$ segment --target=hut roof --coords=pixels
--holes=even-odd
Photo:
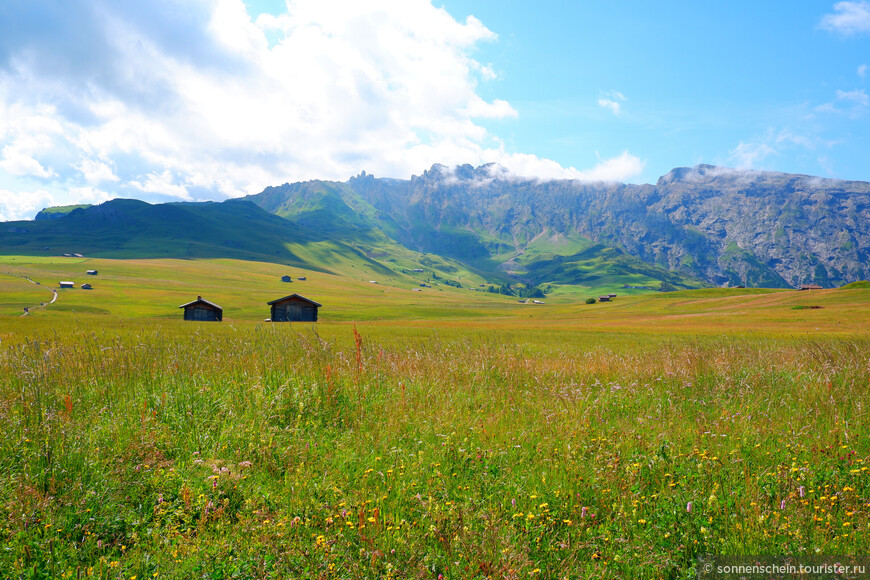
[[[281,302],[294,299],[298,299],[311,304],[320,308],[322,305],[314,301],[297,294],[292,294],[269,302],[268,301],[267,305],[272,305]]]
[[[184,308],[192,306],[198,303],[202,303],[222,311],[222,307],[216,304],[204,299],[199,295],[196,300],[189,302],[178,307],[180,308]]]

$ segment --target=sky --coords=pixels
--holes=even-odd
[[[0,0],[0,220],[31,219],[42,207],[132,197],[151,202],[221,200],[262,191],[267,186],[312,179],[345,180],[364,171],[379,177],[411,178],[439,162],[444,165],[498,163],[519,176],[650,183],[673,168],[705,163],[749,170],[772,170],[870,182],[870,1],[732,2],[663,1],[365,0]]]

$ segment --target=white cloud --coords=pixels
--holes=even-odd
[[[53,196],[47,192],[42,190],[27,192],[22,191],[12,192],[6,190],[0,189],[0,221],[10,221],[28,219],[42,208],[55,204]]]
[[[838,99],[855,103],[857,105],[864,107],[870,105],[870,99],[864,89],[855,89],[857,90],[847,91],[837,90],[836,93]]]
[[[823,113],[840,114],[844,114],[856,118],[862,115],[870,104],[870,98],[864,89],[857,89],[849,91],[838,90],[835,92],[838,104],[834,102],[824,103],[814,107],[814,111]]]
[[[78,164],[73,167],[79,170],[87,183],[92,184],[97,184],[109,181],[116,182],[120,180],[112,168],[108,163],[96,159],[85,158]]]
[[[499,163],[528,175],[585,179],[628,179],[640,173],[641,161],[626,153],[583,172],[534,155],[506,152],[503,145],[480,121],[514,118],[519,114],[508,101],[481,97],[480,84],[498,77],[492,66],[473,57],[475,47],[498,37],[473,15],[461,22],[427,0],[287,0],[285,13],[250,19],[242,0],[189,0],[182,12],[175,0],[154,0],[146,4],[91,0],[74,0],[60,4],[46,0],[12,3],[0,25],[0,53],[10,57],[0,63],[0,184],[31,187],[24,179],[40,178],[61,203],[126,195],[152,199],[217,199],[258,192],[270,184],[318,178],[344,179],[364,169],[379,176],[407,177],[436,163]],[[601,97],[616,104],[607,108],[618,114],[626,96],[613,90]],[[44,21],[33,15],[53,11],[55,17]]]
[[[2,161],[0,161],[0,167],[9,173],[16,176],[32,176],[42,178],[50,178],[58,175],[50,168],[45,168],[40,162],[20,148],[8,144],[2,151]]]
[[[860,78],[865,78],[867,73],[868,68],[868,64],[860,64],[857,69],[857,73]]]
[[[755,169],[759,168],[764,160],[768,157],[777,153],[777,150],[766,143],[745,143],[741,141],[736,148],[731,151],[729,157],[729,161],[739,169]]]
[[[596,166],[586,170],[578,170],[572,167],[564,168],[554,161],[527,154],[507,154],[491,161],[506,168],[514,175],[527,178],[536,178],[540,180],[561,179],[567,179],[591,182],[624,182],[641,175],[645,164],[638,158],[625,151],[619,156],[600,161]]]
[[[599,97],[598,102],[599,107],[610,110],[614,115],[619,116],[621,113],[621,104],[627,100],[625,96],[621,92],[615,91],[611,91]]]
[[[827,30],[845,35],[851,35],[861,33],[870,32],[870,2],[863,1],[845,1],[837,2],[834,6],[835,13],[825,15],[820,22],[820,26]]]
[[[144,183],[137,181],[131,181],[129,185],[143,192],[164,195],[190,201],[192,198],[186,187],[182,185],[175,184],[173,175],[168,170],[158,174],[148,174]]]

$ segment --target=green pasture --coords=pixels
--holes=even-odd
[[[0,281],[9,288],[0,295],[0,316],[20,316],[24,306],[34,306],[52,298],[46,287],[59,290],[57,303],[31,312],[30,318],[46,318],[101,316],[113,319],[147,318],[180,319],[180,305],[201,296],[224,307],[224,323],[249,323],[261,321],[270,316],[267,302],[296,292],[324,305],[320,312],[321,323],[366,323],[391,327],[401,320],[400,334],[405,327],[446,328],[473,334],[475,330],[498,329],[504,332],[607,332],[804,335],[861,333],[867,331],[870,289],[858,284],[842,289],[811,291],[753,289],[705,289],[675,292],[649,292],[631,295],[621,288],[605,288],[592,292],[553,292],[541,305],[521,303],[514,297],[488,293],[477,284],[457,289],[431,277],[431,272],[380,277],[374,272],[349,268],[347,275],[307,270],[277,264],[224,259],[206,260],[129,260],[0,256]],[[619,294],[613,302],[587,305],[584,298],[609,291]],[[75,281],[76,289],[58,289],[60,280]],[[26,275],[44,286],[31,285],[21,277]],[[84,275],[89,268],[100,271],[97,277]],[[285,273],[293,278],[292,284],[279,281]],[[81,283],[92,283],[94,290],[80,290]],[[432,288],[419,287],[422,281]]]
[[[0,578],[391,578],[472,579],[499,578],[694,578],[697,559],[706,554],[868,554],[870,511],[870,287],[814,291],[714,289],[617,297],[614,302],[589,304],[565,295],[546,299],[544,305],[520,304],[513,298],[444,286],[413,292],[414,279],[369,281],[255,262],[4,257],[0,267]],[[323,303],[320,323],[265,323],[267,301],[294,292]],[[223,323],[184,323],[178,306],[200,295],[225,307]],[[60,290],[58,302],[21,317],[22,303],[37,304],[51,295],[21,275],[55,288],[60,279],[94,283],[94,291]],[[283,274],[308,276],[305,282],[280,283]]]

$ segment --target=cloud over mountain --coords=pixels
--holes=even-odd
[[[602,172],[623,179],[637,174],[638,159],[621,156],[585,173],[536,156],[511,153],[480,122],[518,115],[506,100],[482,98],[478,87],[498,76],[491,66],[472,57],[478,44],[496,41],[497,35],[472,16],[461,22],[427,0],[378,0],[362,3],[345,0],[295,0],[287,3],[286,13],[251,18],[242,0],[153,1],[146,5],[105,0],[72,0],[60,4],[47,0],[8,3],[0,9],[0,187],[34,201],[49,191],[59,202],[92,201],[72,198],[72,192],[89,192],[91,198],[149,193],[152,200],[225,198],[243,195],[289,179],[344,178],[364,169],[383,175],[406,176],[434,163],[498,162],[518,171],[577,178]],[[5,217],[27,217],[18,212],[36,203],[24,202],[6,206]]]

